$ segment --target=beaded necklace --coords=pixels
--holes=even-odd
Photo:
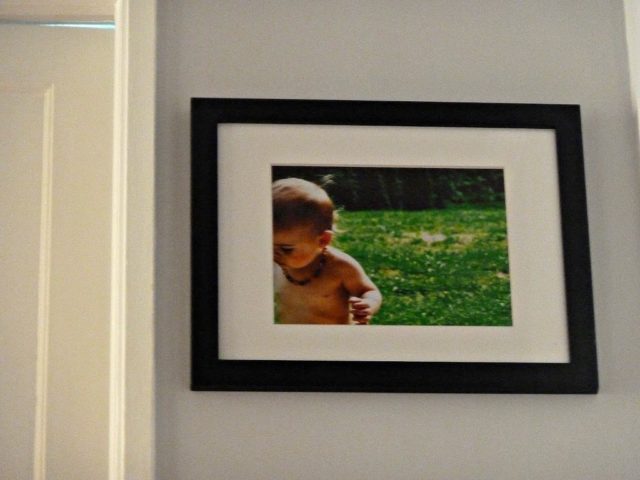
[[[298,280],[292,277],[286,268],[287,267],[281,267],[281,268],[286,279],[291,283],[300,286],[304,286],[311,282],[313,278],[319,277],[323,270],[326,264],[327,260],[327,250],[325,246],[320,256],[320,260],[318,266],[311,276],[307,278],[302,280]]]

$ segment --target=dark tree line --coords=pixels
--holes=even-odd
[[[499,169],[421,168],[328,167],[273,166],[272,171],[273,180],[290,177],[302,178],[321,185],[329,194],[337,206],[350,210],[380,210],[385,209],[418,210],[443,207],[459,204],[491,204],[504,201],[504,186],[503,171]]]

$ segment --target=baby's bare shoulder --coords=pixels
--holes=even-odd
[[[329,250],[329,254],[332,262],[335,268],[340,271],[346,273],[353,273],[358,272],[362,270],[362,268],[358,261],[351,256],[344,252],[331,246]]]

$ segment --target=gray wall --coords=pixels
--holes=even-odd
[[[282,0],[260,1],[160,0],[159,5],[157,297],[157,459],[159,479],[413,479],[637,479],[640,471],[640,329],[637,322],[640,311],[640,197],[637,143],[629,90],[622,0],[558,0],[322,1]],[[449,101],[572,103],[582,104],[601,385],[598,396],[326,394],[298,393],[194,393],[189,391],[189,98],[194,96]]]

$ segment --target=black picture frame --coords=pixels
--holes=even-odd
[[[580,110],[576,105],[462,103],[421,102],[195,98],[191,100],[192,272],[192,351],[191,390],[256,391],[492,393],[594,394],[598,389],[598,380]],[[229,360],[220,358],[219,332],[218,181],[218,129],[221,124],[363,125],[372,126],[447,127],[507,129],[549,129],[555,132],[560,202],[560,210],[569,354],[569,363],[454,362],[283,360]]]

